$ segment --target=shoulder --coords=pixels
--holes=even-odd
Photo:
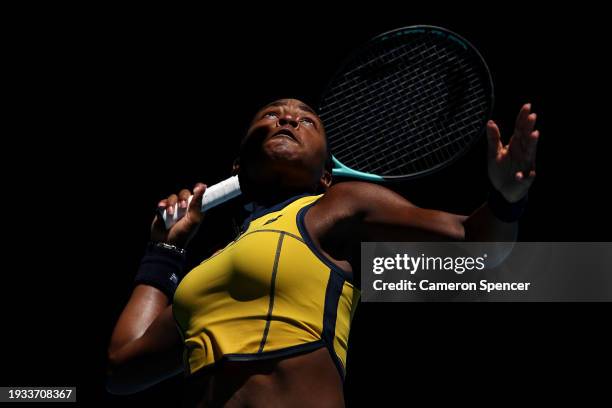
[[[314,235],[325,238],[333,237],[332,241],[351,245],[371,237],[371,227],[386,230],[386,226],[405,223],[409,220],[414,220],[418,217],[413,213],[419,209],[400,195],[385,187],[372,183],[356,181],[347,181],[332,186],[315,202],[306,215],[305,221]]]
[[[349,181],[332,185],[319,200],[321,207],[341,207],[347,212],[357,215],[364,215],[372,211],[383,209],[388,206],[395,206],[399,205],[403,206],[414,207],[414,205],[400,195],[388,188],[383,186],[371,183],[359,181]]]
[[[463,239],[462,217],[441,211],[431,209],[419,208],[401,195],[386,187],[371,183],[361,182],[346,182],[331,187],[321,199],[324,211],[319,212],[322,216],[341,221],[348,219],[354,222],[346,223],[351,227],[348,234],[356,234],[369,240],[377,241],[388,240],[392,241],[417,240],[424,240],[441,238]]]

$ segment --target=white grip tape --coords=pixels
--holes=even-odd
[[[237,174],[221,182],[207,188],[203,196],[201,212],[217,206],[241,194],[240,186]],[[171,217],[167,217],[167,212],[165,209],[162,215],[164,221],[167,229],[176,223],[186,213],[187,209],[178,209],[178,202],[174,207],[174,211]],[[193,196],[189,196],[188,204],[190,203]]]

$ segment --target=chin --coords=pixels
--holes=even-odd
[[[291,142],[281,140],[279,144],[277,141],[272,141],[272,143],[266,143],[263,148],[264,150],[264,154],[270,161],[277,162],[289,162],[296,163],[300,161],[300,152],[296,145]]]

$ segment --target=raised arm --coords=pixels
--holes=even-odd
[[[419,208],[398,194],[384,187],[369,183],[357,182],[346,182],[332,186],[321,200],[317,214],[332,213],[334,207],[340,208],[342,225],[351,227],[346,231],[351,231],[350,237],[364,241],[426,241],[449,240],[490,241],[514,241],[517,233],[517,220],[520,216],[526,200],[527,192],[535,177],[535,153],[539,132],[534,130],[536,115],[530,112],[532,107],[528,104],[523,106],[519,113],[513,134],[508,145],[503,146],[497,125],[492,121],[488,122],[487,129],[489,143],[488,158],[488,170],[492,188],[489,200],[469,216],[461,215],[430,209]]]
[[[107,387],[108,391],[115,394],[128,394],[143,390],[181,372],[183,347],[180,335],[174,321],[170,299],[178,279],[172,279],[171,276],[180,265],[182,255],[173,248],[185,248],[201,222],[203,216],[200,211],[205,186],[199,183],[194,189],[194,197],[188,206],[187,200],[191,193],[188,189],[159,202],[159,210],[169,209],[170,213],[177,202],[181,218],[170,230],[166,230],[162,219],[156,216],[152,224],[150,241],[166,245],[152,245],[144,259],[136,279],[137,284],[128,302],[115,325],[108,350],[109,365]]]

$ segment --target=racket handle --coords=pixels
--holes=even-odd
[[[202,203],[201,212],[217,206],[241,194],[240,186],[237,174],[221,182],[207,188],[202,199]],[[173,215],[168,217],[167,210],[163,211],[162,216],[167,230],[178,221],[178,202],[174,207]],[[188,203],[190,203],[193,196],[189,196]]]

